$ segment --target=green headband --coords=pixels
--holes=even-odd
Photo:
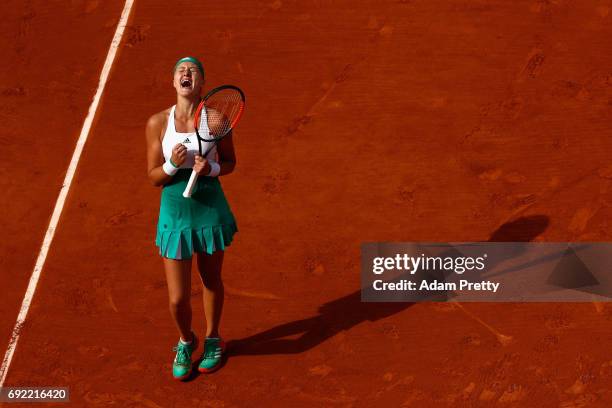
[[[179,64],[183,63],[184,62],[190,62],[196,65],[200,72],[201,72],[202,76],[205,76],[204,69],[202,64],[197,58],[188,56],[180,59],[177,61],[174,67],[173,72],[175,72]]]

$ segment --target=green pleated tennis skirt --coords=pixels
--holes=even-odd
[[[193,253],[204,252],[211,254],[218,250],[223,250],[231,244],[234,234],[238,231],[236,222],[217,177],[199,177],[191,198],[186,198],[182,195],[191,174],[192,169],[180,169],[170,182],[163,187],[162,192],[156,238],[156,245],[161,256],[172,259],[191,259]]]

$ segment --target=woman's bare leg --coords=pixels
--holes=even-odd
[[[203,300],[206,319],[206,337],[219,337],[219,327],[224,299],[224,288],[221,275],[224,251],[216,251],[211,255],[204,253],[198,253],[198,269],[203,285]]]
[[[178,329],[181,338],[185,341],[192,341],[192,336],[191,326],[192,318],[192,311],[190,302],[191,288],[191,259],[187,260],[176,260],[163,258],[169,296],[169,303],[170,313]]]

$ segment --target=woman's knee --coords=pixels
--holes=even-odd
[[[190,297],[186,294],[180,294],[178,295],[171,295],[169,298],[169,305],[171,309],[178,310],[184,309],[189,307],[190,305]]]

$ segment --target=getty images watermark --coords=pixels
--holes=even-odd
[[[541,243],[523,242],[509,243],[484,242],[476,243],[362,243],[361,263],[362,301],[371,302],[404,301],[408,302],[427,301],[528,301],[532,302],[545,301],[612,301],[612,243]]]

